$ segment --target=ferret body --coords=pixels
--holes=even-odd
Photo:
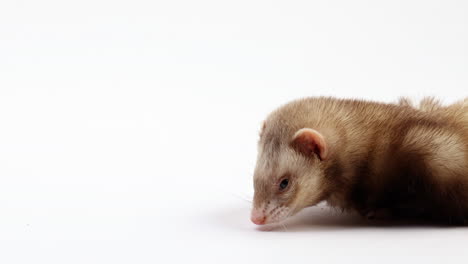
[[[417,108],[407,100],[402,98],[398,104],[388,104],[355,100],[349,100],[319,97],[297,100],[280,107],[268,116],[263,125],[258,145],[258,156],[254,176],[254,186],[255,190],[251,220],[259,225],[279,222],[307,207],[325,201],[330,205],[346,211],[355,211],[368,218],[383,216],[422,218],[447,224],[464,224],[468,222],[468,99],[444,107],[433,99],[424,99]]]

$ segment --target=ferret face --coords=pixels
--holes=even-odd
[[[317,138],[309,138],[310,134],[305,135],[302,133],[308,133],[313,130],[301,130],[293,135],[283,135],[276,133],[262,132],[258,148],[258,154],[256,167],[254,175],[254,187],[255,191],[251,219],[253,223],[260,225],[280,222],[300,211],[303,208],[314,205],[321,201],[323,195],[324,177],[324,171],[321,164],[321,158],[319,148],[316,143]]]

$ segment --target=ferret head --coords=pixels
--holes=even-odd
[[[258,145],[258,153],[257,162],[254,174],[254,187],[255,191],[251,219],[253,223],[260,225],[280,222],[295,214],[305,207],[314,205],[325,199],[325,169],[324,162],[328,158],[329,152],[326,140],[320,132],[311,128],[290,126],[279,120],[267,120],[263,127]]]

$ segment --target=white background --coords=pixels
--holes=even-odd
[[[264,117],[277,106],[297,97],[324,95],[369,99],[390,102],[403,95],[419,98],[424,95],[435,95],[447,103],[468,96],[468,1],[351,1],[173,0],[134,1],[100,0],[66,1],[0,0],[0,263],[398,263],[465,263],[468,258],[468,229],[424,226],[371,226],[355,218],[321,208],[306,210],[286,223],[287,230],[259,231],[249,220],[250,200],[253,194],[252,179],[259,126]]]

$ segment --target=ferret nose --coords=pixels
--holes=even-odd
[[[258,210],[253,210],[251,214],[251,220],[254,224],[258,225],[262,225],[265,224],[266,220],[266,216],[261,212],[256,211]]]

